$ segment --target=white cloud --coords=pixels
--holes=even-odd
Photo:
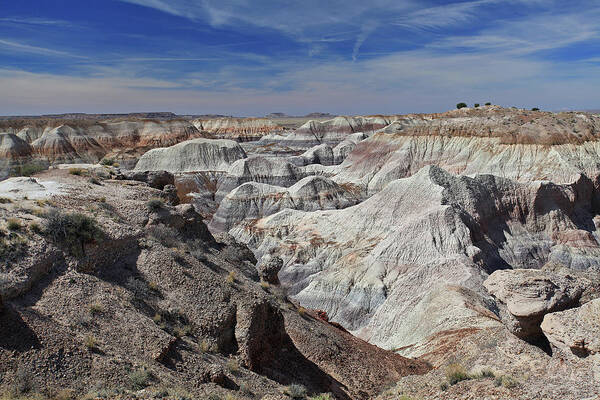
[[[63,56],[77,58],[86,58],[86,57],[75,55],[68,52],[42,47],[30,45],[11,40],[0,39],[0,49],[3,48],[13,51],[28,53],[38,54],[52,56]]]

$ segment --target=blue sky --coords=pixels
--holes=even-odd
[[[262,115],[272,112],[300,114],[316,111],[346,114],[429,112],[445,111],[461,101],[550,109],[600,109],[600,1],[506,0],[429,1],[401,0],[342,1],[296,0],[6,0],[0,2],[0,115],[82,112],[172,111],[179,113],[214,113],[240,115]]]

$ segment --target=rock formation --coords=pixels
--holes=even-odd
[[[553,346],[561,351],[566,356],[574,356],[584,358],[590,356],[595,356],[596,360],[596,364],[600,367],[600,360],[597,356],[600,352],[600,337],[598,333],[600,330],[600,299],[595,299],[585,304],[578,308],[549,314],[545,316],[541,325],[544,334]]]
[[[573,269],[599,268],[598,242],[593,238],[583,248],[578,241],[567,240],[556,232],[570,232],[569,237],[585,236],[585,229],[594,229],[593,216],[595,193],[593,182],[584,177],[569,185],[555,185],[543,182],[523,183],[487,175],[470,178],[450,174],[437,167],[426,167],[413,176],[393,181],[381,191],[358,205],[341,210],[318,211],[310,213],[287,209],[254,222],[231,229],[232,234],[256,250],[257,254],[278,254],[285,262],[279,277],[298,301],[308,307],[325,310],[331,318],[371,342],[386,347],[414,346],[437,332],[458,327],[497,325],[493,303],[483,286],[487,274],[499,268],[540,268],[549,260],[567,261]]]
[[[355,194],[325,177],[319,176],[310,176],[300,180],[289,188],[253,182],[244,183],[233,190],[222,200],[217,211],[211,221],[210,227],[216,231],[227,231],[236,225],[244,221],[253,221],[276,213],[284,209],[291,209],[309,211],[346,208],[359,202],[359,198]]]
[[[207,171],[225,171],[236,161],[245,158],[246,154],[239,144],[234,141],[222,139],[206,139],[200,138],[183,142],[170,147],[153,149],[144,154],[137,163],[134,169],[136,171],[165,171],[175,173]]]
[[[484,286],[492,296],[497,299],[502,319],[512,333],[523,339],[536,339],[542,335],[540,325],[546,314],[571,308],[577,305],[585,287],[586,282],[568,275],[563,275],[537,270],[517,269],[496,271],[484,282]]]

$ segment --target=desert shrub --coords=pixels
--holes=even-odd
[[[70,173],[68,174],[79,176],[85,175],[88,172],[84,169],[80,168],[69,168],[68,172]]]
[[[307,390],[303,385],[295,384],[291,384],[285,388],[284,393],[293,399],[305,399],[307,395]]]
[[[235,271],[230,271],[228,275],[227,276],[226,281],[229,285],[233,285],[235,283],[236,279],[236,275]]]
[[[114,159],[109,158],[105,158],[100,161],[101,166],[102,165],[108,166],[112,166],[114,162]]]
[[[463,102],[461,102],[456,105],[457,109],[466,108],[467,106],[467,104]]]
[[[305,308],[301,306],[299,306],[297,310],[300,316],[304,317],[305,316],[307,312],[306,308]]]
[[[0,230],[0,264],[5,261],[13,260],[24,255],[27,248],[27,241],[18,235],[12,233],[6,237],[5,233]]]
[[[502,375],[504,376],[497,376],[495,380],[495,385],[499,387],[499,386],[503,386],[510,389],[517,387],[520,384],[517,380],[510,376]]]
[[[235,359],[232,358],[228,360],[227,365],[228,370],[232,373],[236,373],[239,371],[240,367],[238,361]]]
[[[91,335],[87,335],[84,342],[86,348],[89,350],[93,350],[97,349],[97,341],[95,337]]]
[[[98,315],[102,313],[103,313],[104,310],[101,304],[97,303],[93,303],[88,306],[89,313],[92,315]]]
[[[200,350],[205,353],[216,353],[218,350],[217,346],[214,344],[212,344],[205,339],[201,341],[199,345],[200,346]]]
[[[166,247],[172,248],[180,246],[180,238],[178,233],[174,229],[164,225],[165,224],[159,224],[154,226],[153,226],[148,229],[149,236]]]
[[[486,102],[485,104],[486,106],[490,106],[491,104],[491,102]]]
[[[54,209],[45,214],[47,221],[45,232],[52,240],[64,246],[76,256],[81,256],[85,254],[84,246],[102,238],[104,234],[98,226],[96,221],[92,218],[80,213],[64,213],[58,210]]]
[[[493,378],[495,377],[495,373],[490,369],[486,369],[488,368],[481,370],[476,376],[476,378],[482,379],[487,378]]]
[[[0,197],[0,204],[6,204],[14,202],[12,200],[8,198]]]
[[[160,198],[153,198],[149,200],[148,200],[146,204],[148,209],[153,212],[156,212],[160,210],[164,207],[164,200]]]
[[[475,103],[474,106],[476,108],[480,107],[480,104],[479,103]]]
[[[88,181],[89,183],[97,185],[101,185],[100,181],[95,177],[93,176],[88,179]]]
[[[12,231],[17,231],[21,229],[22,227],[20,220],[16,218],[9,218],[7,221],[7,228]]]
[[[535,107],[530,110],[532,111],[540,111],[540,109],[536,107]]]
[[[329,393],[322,393],[315,396],[310,397],[309,400],[333,400],[333,398],[331,394]]]
[[[449,388],[449,386],[447,382],[442,382],[440,385],[440,390],[445,391]]]
[[[173,330],[173,332],[176,337],[180,337],[189,336],[192,332],[192,326],[188,324],[181,326],[176,326]]]
[[[20,166],[16,167],[13,173],[16,176],[26,176],[28,177],[36,174],[46,169],[46,168],[41,165],[37,164],[29,163],[28,164],[24,164]]]
[[[131,382],[132,386],[135,390],[140,390],[146,388],[149,384],[152,377],[152,373],[146,368],[140,368],[131,372],[130,372],[128,376]]]
[[[462,381],[471,379],[471,377],[466,371],[460,364],[452,364],[447,367],[446,372],[446,376],[450,385],[454,385]]]
[[[36,222],[33,222],[29,224],[29,230],[34,233],[39,234],[43,233],[43,231],[40,225]]]

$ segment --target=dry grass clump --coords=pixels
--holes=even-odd
[[[81,256],[85,253],[84,248],[85,244],[91,243],[102,238],[104,234],[94,219],[83,214],[75,213],[64,213],[58,210],[54,209],[44,215],[47,220],[47,224],[45,232],[52,239],[56,242],[64,246],[76,256]]]
[[[152,373],[146,367],[142,367],[129,373],[128,376],[131,382],[133,389],[138,390],[144,389],[149,385],[152,378]]]
[[[468,374],[462,365],[458,364],[450,364],[446,370],[446,377],[450,385],[454,385],[459,382],[466,380],[472,379],[472,376]]]
[[[87,174],[87,170],[80,168],[69,168],[68,170],[69,174],[78,176],[82,176]]]
[[[235,283],[236,279],[236,275],[235,271],[230,271],[228,275],[227,276],[226,281],[229,285],[233,285]]]
[[[17,231],[21,229],[22,227],[20,220],[16,218],[9,218],[7,221],[7,228],[12,231]]]

